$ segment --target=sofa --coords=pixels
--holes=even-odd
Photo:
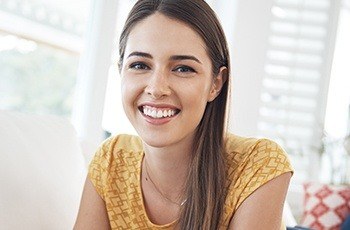
[[[84,182],[86,177],[88,163],[95,150],[87,143],[80,141],[72,125],[68,119],[51,115],[36,115],[0,110],[0,196],[0,225],[2,230],[23,229],[72,229],[77,214]],[[296,222],[287,202],[284,209],[284,221],[287,226],[295,226]]]
[[[55,116],[43,115],[32,115],[0,110],[0,225],[2,230],[23,229],[72,229],[78,209],[82,190],[86,175],[86,162],[78,139],[75,130],[67,119]]]

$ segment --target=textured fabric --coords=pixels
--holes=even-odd
[[[175,222],[164,225],[157,225],[152,223],[148,218],[144,207],[140,183],[141,173],[141,165],[144,154],[141,140],[137,136],[122,135],[111,138],[105,141],[97,152],[90,165],[89,172],[89,176],[96,189],[105,202],[110,222],[112,229],[173,229]],[[234,213],[245,199],[258,188],[270,180],[286,172],[292,171],[291,165],[284,151],[275,143],[266,139],[262,139],[244,138],[229,134],[226,139],[226,152],[227,172],[228,178],[226,184],[228,190],[228,194],[225,203],[221,228],[226,229]]]
[[[350,213],[350,186],[334,186],[322,184],[314,183],[305,183],[304,186],[305,194],[304,207],[304,211],[301,225],[309,227],[316,230],[331,229],[340,229],[341,225]]]

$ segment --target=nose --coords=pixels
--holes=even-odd
[[[169,96],[171,93],[170,84],[169,86],[168,78],[165,73],[164,73],[161,71],[155,71],[149,78],[149,80],[145,89],[145,93],[146,93],[151,96],[155,99],[157,99],[161,98],[165,96]]]

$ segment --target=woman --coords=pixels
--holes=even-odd
[[[119,67],[122,78],[122,98],[124,110],[140,137],[121,135],[106,140],[96,154],[90,165],[75,229],[236,229],[280,229],[283,205],[292,170],[284,151],[272,141],[243,138],[226,133],[225,126],[226,108],[230,77],[229,55],[224,33],[212,9],[203,0],[140,0],[135,5],[129,15],[120,38],[120,58]]]

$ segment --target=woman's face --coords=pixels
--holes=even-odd
[[[148,145],[155,147],[167,147],[185,141],[192,141],[196,129],[203,115],[207,102],[214,100],[217,94],[216,83],[212,75],[212,66],[211,61],[206,51],[206,46],[202,39],[196,32],[183,22],[172,19],[159,13],[155,13],[135,25],[128,36],[123,63],[121,71],[122,77],[122,96],[123,106],[127,116],[144,142]]]

